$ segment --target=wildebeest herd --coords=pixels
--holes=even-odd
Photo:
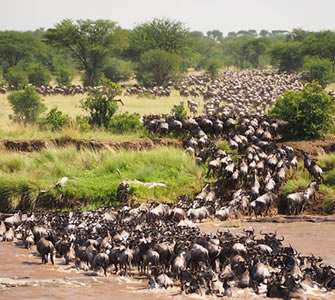
[[[215,214],[218,218],[223,219],[241,214],[266,215],[274,206],[282,212],[292,214],[299,214],[315,197],[322,179],[322,169],[306,153],[297,153],[293,148],[276,144],[285,128],[285,122],[277,120],[265,115],[265,111],[284,90],[291,89],[299,89],[303,86],[296,75],[279,74],[270,72],[250,71],[235,73],[229,73],[221,80],[208,81],[202,78],[191,77],[187,79],[187,85],[191,91],[201,92],[205,100],[205,107],[203,115],[179,121],[175,116],[146,116],[143,121],[147,129],[154,134],[165,135],[173,134],[184,137],[186,151],[195,157],[199,163],[206,163],[208,168],[207,176],[212,177],[213,183],[207,184],[195,198],[188,202],[181,202],[180,206],[189,210],[188,214],[195,219],[205,218],[210,214]],[[298,157],[303,157],[305,166],[312,178],[311,184],[302,191],[283,197],[280,193],[280,189],[290,173],[294,172],[298,165]],[[226,152],[220,148],[219,140],[228,141],[229,148]],[[190,109],[196,104],[193,100],[187,102]]]
[[[314,256],[305,256],[299,253],[289,245],[284,245],[283,238],[275,233],[261,233],[258,237],[251,228],[240,234],[233,234],[227,230],[209,234],[202,233],[194,223],[186,220],[181,209],[162,205],[155,207],[148,204],[143,204],[136,208],[124,207],[118,211],[104,210],[93,212],[58,214],[53,213],[30,215],[16,214],[0,223],[0,234],[6,242],[15,238],[22,241],[28,249],[35,243],[43,263],[47,263],[49,258],[54,264],[54,256],[63,257],[65,262],[80,270],[102,270],[106,276],[111,273],[127,276],[139,274],[148,278],[149,288],[166,288],[177,285],[186,293],[213,294],[219,296],[230,296],[233,288],[250,288],[259,294],[286,299],[298,297],[303,299],[308,291],[321,289],[327,291],[335,289],[335,269],[322,263],[322,259]]]
[[[268,71],[245,71],[241,72],[227,72],[221,79],[211,80],[204,76],[190,76],[176,86],[183,96],[203,96],[205,100],[203,114],[199,116],[197,103],[192,98],[187,102],[193,117],[182,121],[172,116],[146,116],[143,120],[145,127],[152,133],[158,135],[174,134],[184,138],[185,151],[194,156],[198,163],[207,164],[209,181],[193,199],[183,198],[175,205],[155,204],[145,204],[135,207],[124,206],[118,210],[102,210],[94,212],[73,213],[19,214],[9,217],[0,224],[0,234],[4,241],[21,240],[28,249],[35,243],[43,263],[54,262],[54,256],[64,257],[65,263],[70,264],[81,270],[103,270],[104,274],[115,273],[127,276],[141,274],[147,277],[149,288],[166,288],[177,285],[186,293],[212,294],[218,296],[230,296],[233,288],[250,288],[259,294],[286,299],[297,298],[306,298],[306,292],[314,289],[326,291],[335,289],[335,268],[323,263],[321,257],[305,256],[283,242],[283,238],[274,233],[262,233],[259,237],[251,228],[240,234],[234,234],[228,231],[209,234],[202,233],[195,222],[214,216],[221,220],[249,214],[265,215],[277,209],[287,214],[299,214],[314,198],[322,181],[322,169],[306,154],[296,152],[293,148],[277,144],[286,124],[265,115],[266,108],[286,89],[301,89],[303,85],[296,75],[280,74]],[[298,159],[303,159],[305,167],[311,176],[311,182],[305,189],[283,197],[279,190],[287,178],[298,166]],[[130,190],[127,183],[121,183],[117,193],[120,201],[127,202]],[[219,145],[222,139],[229,143],[227,150]]]

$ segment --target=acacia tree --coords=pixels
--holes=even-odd
[[[99,20],[95,21],[89,20],[82,20],[76,21],[68,20],[64,20],[52,28],[47,31],[45,37],[47,42],[55,46],[68,49],[81,68],[84,72],[84,85],[89,86],[93,86],[97,85],[101,77],[104,64],[110,53],[114,43],[114,34],[118,29],[116,23],[108,20]]]
[[[158,49],[166,51],[172,53],[181,54],[188,42],[188,31],[181,22],[177,22],[166,19],[155,19],[152,21],[138,26],[131,32],[129,42],[130,44],[131,54],[136,57],[140,57],[143,53],[154,49]]]

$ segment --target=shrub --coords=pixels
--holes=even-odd
[[[326,214],[332,214],[334,212],[335,208],[335,200],[327,199],[323,202],[323,212]]]
[[[38,64],[34,64],[29,66],[28,67],[28,77],[29,83],[30,83],[36,86],[47,85],[48,85],[51,79],[51,76],[49,71],[45,66]]]
[[[58,85],[65,86],[70,86],[73,79],[73,74],[71,70],[65,67],[61,67],[56,71],[56,75],[55,79]]]
[[[115,58],[111,59],[110,59],[106,66],[104,68],[103,72],[106,78],[114,82],[124,81],[129,80],[133,73],[133,68],[131,62],[126,61]]]
[[[142,124],[140,115],[136,113],[131,113],[125,112],[127,113],[121,113],[113,116],[110,122],[109,126],[110,130],[111,130],[116,133],[121,133],[132,132],[137,131],[142,129]]]
[[[334,126],[334,101],[318,84],[314,83],[306,85],[302,91],[289,91],[285,93],[277,100],[270,113],[275,117],[279,118],[288,122],[287,131],[287,137],[304,138],[313,138],[321,136],[329,131]]]
[[[28,86],[22,91],[14,92],[9,95],[8,98],[9,101],[14,113],[14,117],[12,117],[15,121],[19,122],[28,123],[35,123],[38,119],[40,114],[46,109],[42,99],[40,95],[35,91],[34,87]]]
[[[206,72],[212,79],[216,78],[219,74],[220,69],[222,65],[222,63],[217,59],[210,59],[210,60],[206,62],[205,66]]]
[[[309,57],[305,58],[303,70],[304,70],[303,77],[307,80],[311,82],[313,81],[317,81],[321,86],[326,87],[327,84],[332,81],[333,77],[334,79],[333,65],[331,61],[327,59],[323,59],[318,57]]]
[[[80,131],[85,132],[89,131],[91,126],[90,125],[88,117],[84,116],[77,116],[75,120],[75,124],[76,126]]]
[[[47,116],[43,119],[42,119],[40,124],[43,128],[44,127],[53,131],[57,131],[62,129],[70,124],[70,119],[68,115],[60,111],[56,108],[52,108],[48,113]]]
[[[179,74],[180,70],[181,58],[177,54],[166,52],[168,51],[157,49],[146,51],[141,57],[139,64],[137,68],[136,75],[139,82],[145,85],[152,85],[156,84],[161,85],[165,85],[171,80],[176,79]]]
[[[28,77],[26,72],[24,71],[23,71],[21,67],[16,66],[8,69],[8,70],[5,74],[5,78],[8,84],[16,89],[23,89],[28,83]]]
[[[118,108],[117,103],[115,98],[117,95],[121,95],[122,91],[119,85],[110,81],[104,81],[102,88],[91,90],[86,98],[82,102],[82,107],[88,114],[88,118],[89,122],[92,126],[103,127],[108,128],[110,121],[112,117],[116,112]]]
[[[187,117],[187,111],[185,107],[184,102],[180,102],[179,104],[174,105],[171,111],[171,113],[177,120],[182,121],[186,119]]]

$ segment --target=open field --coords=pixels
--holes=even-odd
[[[61,149],[50,149],[28,154],[2,152],[0,160],[0,180],[1,210],[19,207],[24,208],[33,208],[37,200],[37,205],[53,208],[86,207],[92,208],[107,205],[116,205],[116,191],[119,184],[124,180],[137,180],[145,183],[150,182],[164,183],[167,187],[156,187],[151,189],[138,185],[134,185],[134,195],[138,201],[144,200],[151,201],[174,202],[180,195],[196,193],[202,184],[202,178],[203,168],[196,165],[195,161],[181,150],[169,148],[159,148],[148,151],[122,151],[118,152],[108,151],[95,152],[91,151],[78,151],[72,147]],[[56,181],[65,176],[70,179],[64,188],[55,188]]]
[[[119,105],[119,112],[139,113],[140,115],[151,114],[164,114],[169,113],[174,105],[187,100],[187,98],[180,96],[178,92],[174,90],[170,97],[161,97],[139,96],[134,95],[121,97],[125,105]],[[80,102],[86,95],[78,95],[68,96],[56,95],[54,96],[49,96],[43,97],[45,103],[48,109],[56,107],[63,112],[74,118],[79,115],[83,115],[84,113],[80,106]],[[7,95],[0,95],[0,129],[12,131],[13,124],[9,118],[12,113],[12,110],[7,99]],[[196,101],[201,104],[203,99],[197,98]]]
[[[57,132],[45,131],[41,130],[38,126],[29,125],[25,126],[12,122],[9,117],[13,112],[7,99],[7,95],[0,95],[0,139],[47,139],[65,137],[106,140],[127,141],[143,137],[145,134],[141,132],[136,132],[124,134],[114,134],[108,131],[101,129],[91,129],[86,131],[82,131],[75,127],[71,126],[62,130]],[[170,112],[173,106],[181,101],[187,101],[187,98],[179,96],[178,91],[173,91],[170,97],[157,97],[155,98],[147,96],[123,96],[122,99],[125,105],[119,105],[119,112],[125,112],[138,113],[143,116],[149,114],[166,114]],[[80,103],[85,95],[66,96],[59,95],[55,96],[48,96],[44,97],[45,103],[48,109],[56,107],[63,112],[67,114],[73,119],[79,115],[84,115],[84,111],[80,108]],[[203,99],[197,98],[195,100],[202,106]]]

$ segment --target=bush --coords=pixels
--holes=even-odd
[[[222,65],[222,63],[217,59],[210,59],[210,60],[206,62],[205,66],[206,72],[212,79],[216,78],[219,74],[220,69]]]
[[[112,117],[116,112],[118,108],[117,103],[115,98],[117,95],[121,95],[122,91],[120,86],[118,84],[108,81],[104,81],[102,88],[91,90],[86,98],[82,102],[82,107],[88,114],[88,118],[89,122],[92,126],[103,127],[108,128],[110,121]]]
[[[83,132],[85,132],[89,131],[91,126],[90,125],[88,117],[82,116],[77,116],[75,120],[75,124],[78,129]]]
[[[177,120],[182,121],[186,119],[187,117],[187,111],[185,107],[184,102],[180,102],[179,104],[174,105],[173,109],[172,107],[171,113]]]
[[[139,82],[143,84],[148,86],[156,84],[161,85],[165,85],[171,80],[176,79],[180,72],[181,58],[176,54],[168,52],[164,50],[157,49],[153,50],[150,50],[146,52],[141,56],[139,64],[136,72],[136,76]]]
[[[314,138],[319,137],[328,132],[334,125],[334,102],[330,96],[317,84],[313,83],[314,84],[309,84],[301,91],[289,91],[285,93],[277,100],[270,113],[275,117],[279,118],[288,122],[287,131],[287,136],[297,138]]]
[[[8,70],[5,74],[5,78],[8,84],[16,89],[23,89],[28,83],[28,77],[26,72],[24,71],[23,71],[21,67],[16,66],[8,69]]]
[[[45,128],[49,129],[52,131],[57,131],[62,129],[70,124],[70,119],[68,115],[63,113],[56,108],[52,108],[48,113],[47,116],[43,119],[41,121],[40,125]]]
[[[51,79],[51,76],[49,71],[45,66],[37,64],[32,65],[28,66],[28,77],[29,83],[30,83],[36,86],[47,85],[48,85]]]
[[[61,67],[56,71],[56,75],[55,79],[58,85],[65,86],[70,86],[72,82],[73,78],[73,74],[71,70],[66,68],[67,67]]]
[[[15,121],[19,122],[28,123],[35,123],[38,119],[40,115],[46,108],[40,95],[36,91],[34,87],[28,86],[22,91],[15,92],[11,93],[8,97],[9,102],[12,108],[14,113],[14,117],[12,117]]]
[[[106,66],[104,68],[103,72],[106,78],[114,82],[124,81],[129,80],[133,73],[133,70],[131,62],[126,61],[115,58],[111,59],[110,59]]]
[[[323,202],[323,212],[326,214],[333,214],[333,213],[335,209],[335,200],[327,199]]]
[[[327,59],[323,59],[318,57],[308,57],[306,58],[305,58],[303,70],[304,70],[303,77],[307,80],[311,82],[313,81],[317,81],[321,86],[326,87],[327,84],[332,81],[334,77],[333,66],[331,61]]]
[[[127,113],[121,113],[113,116],[111,120],[109,125],[109,129],[116,133],[124,133],[137,131],[142,129],[143,127],[140,115],[136,113],[131,113],[125,112]]]

